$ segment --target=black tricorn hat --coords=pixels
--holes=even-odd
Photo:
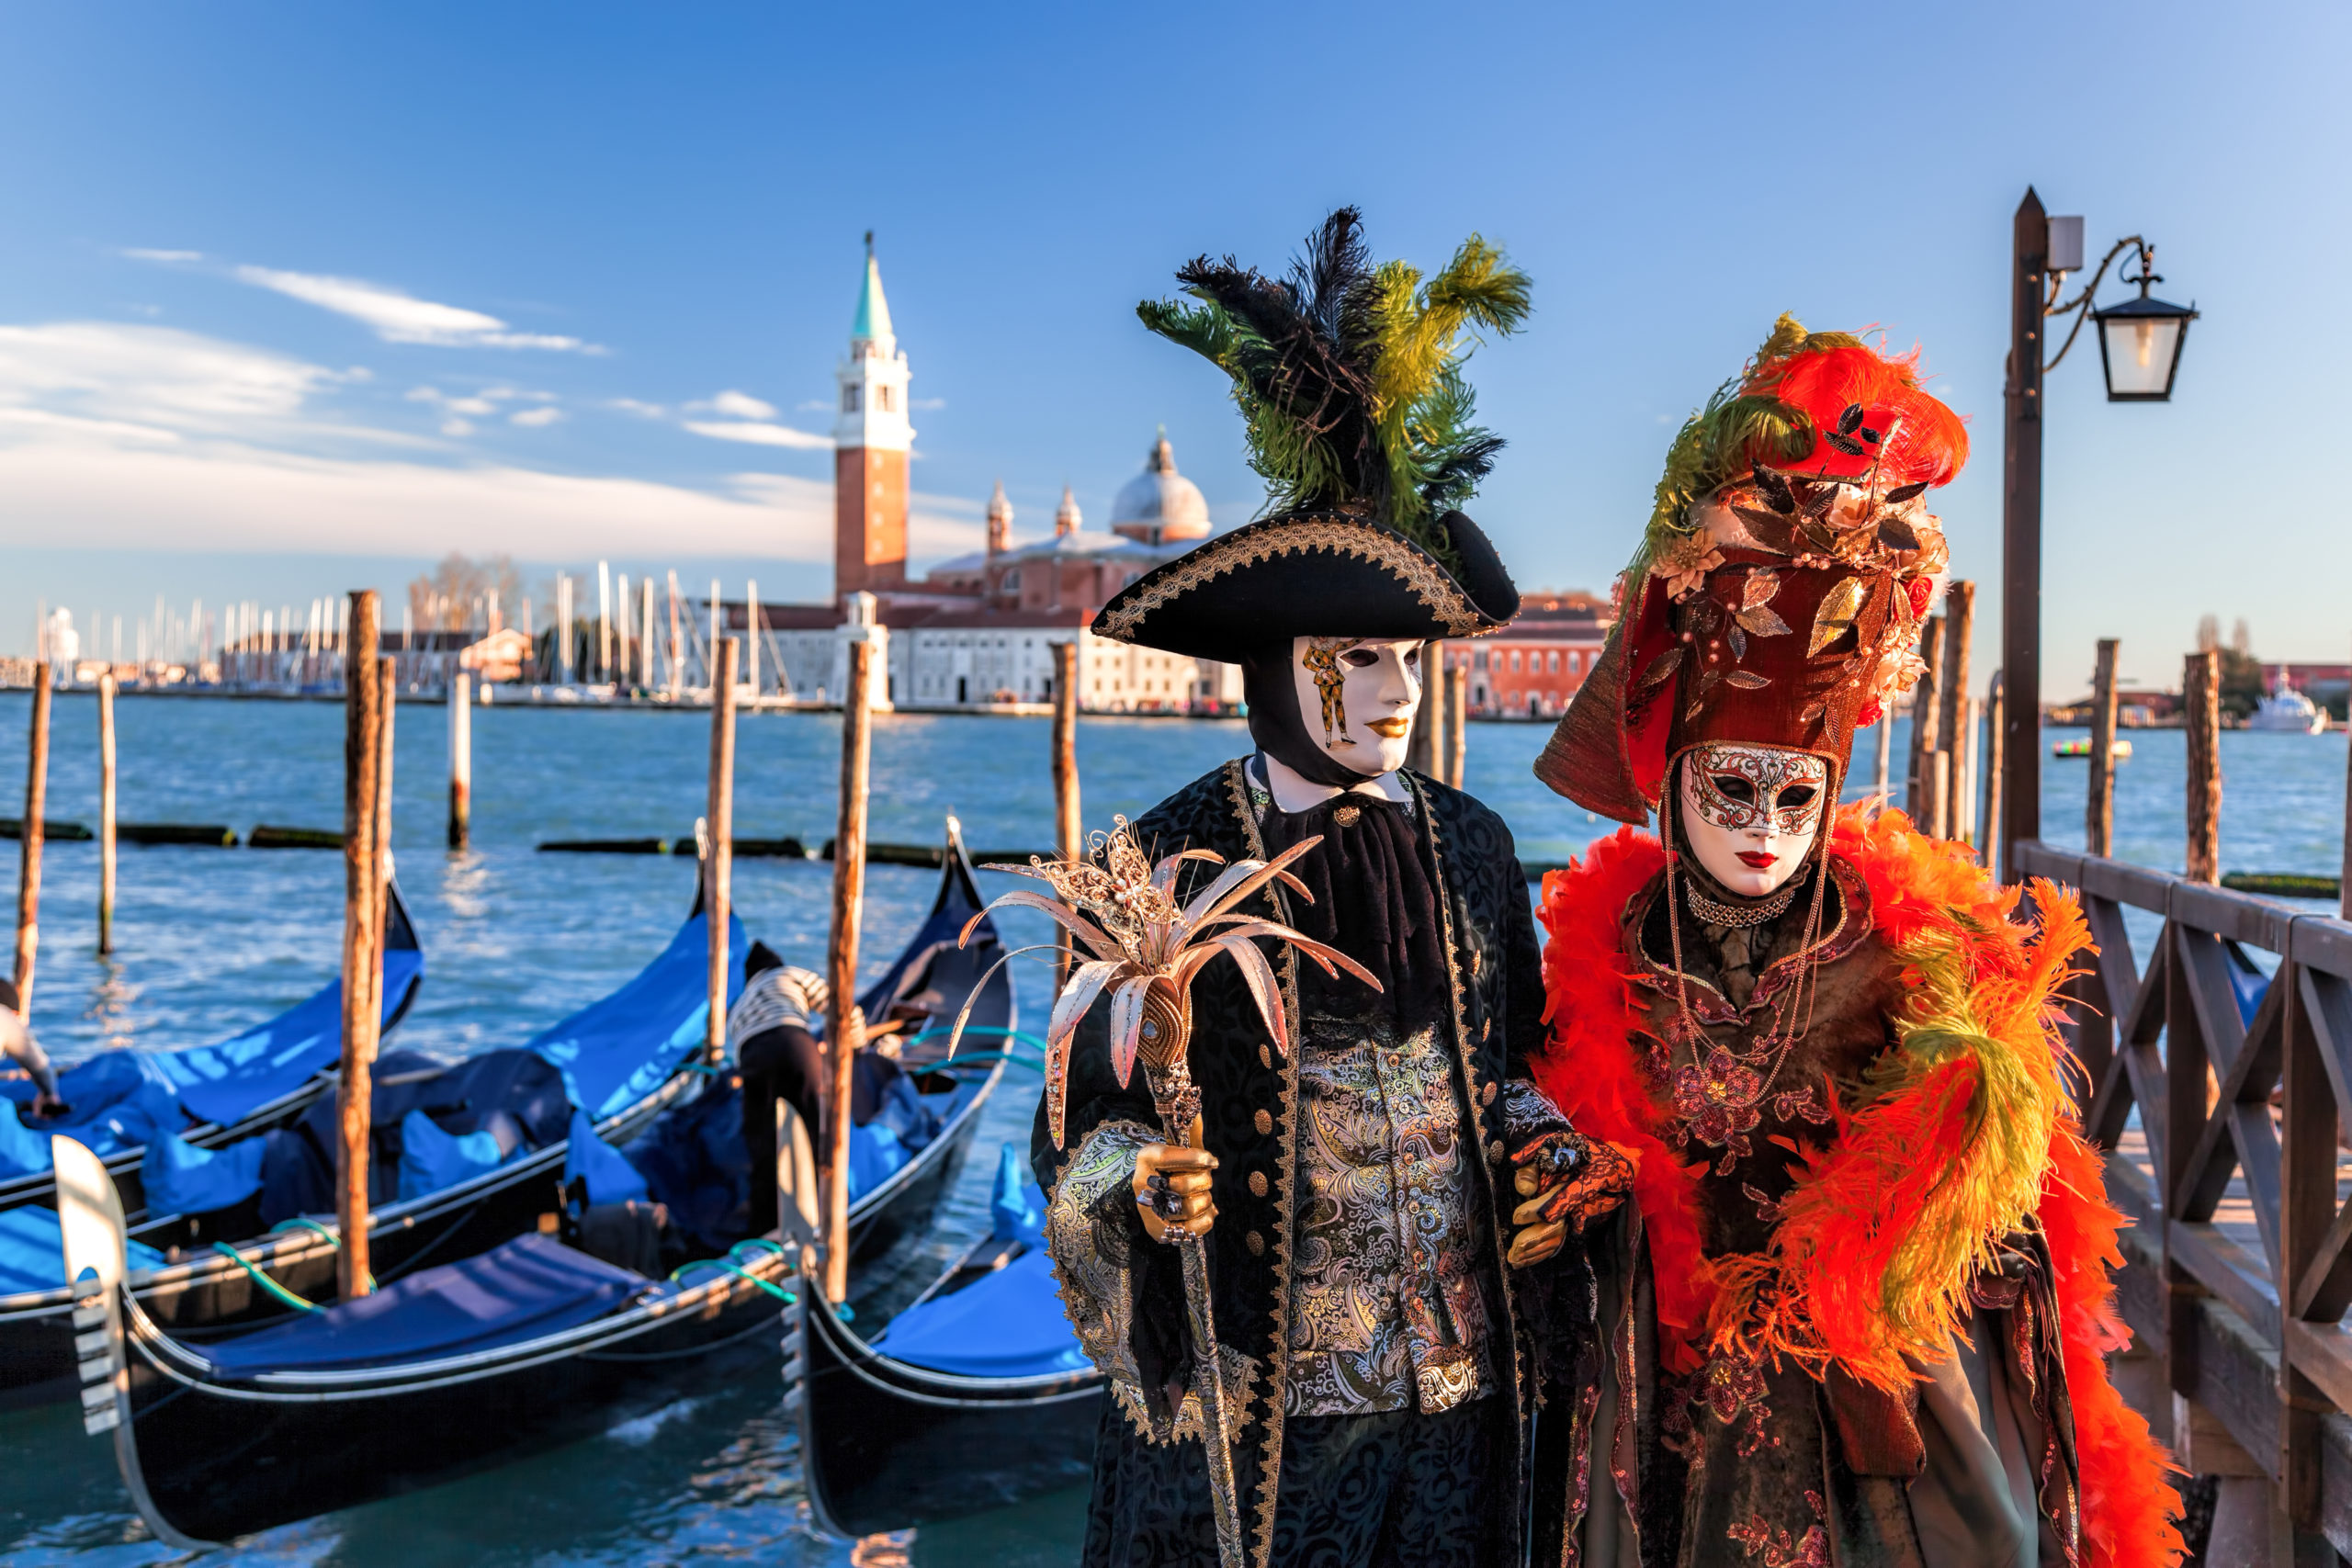
[[[1453,511],[1436,520],[1461,567],[1453,571],[1422,546],[1382,522],[1343,511],[1307,510],[1267,518],[1210,539],[1122,589],[1101,611],[1091,627],[1097,636],[1186,656],[1235,660],[1250,649],[1305,637],[1350,637],[1401,640],[1474,637],[1498,629],[1518,614],[1520,595],[1488,539],[1466,515]]]

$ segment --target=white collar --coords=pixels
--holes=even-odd
[[[1357,793],[1399,805],[1409,804],[1410,795],[1396,771],[1365,778],[1345,789],[1312,782],[1267,752],[1257,753],[1267,786],[1277,807],[1286,813],[1301,812],[1345,793]]]

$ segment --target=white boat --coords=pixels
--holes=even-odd
[[[2264,698],[2247,722],[2246,728],[2253,730],[2315,734],[2324,732],[2328,716],[2301,693],[2282,682],[2271,694]]]

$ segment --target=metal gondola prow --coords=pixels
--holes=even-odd
[[[119,1472],[141,1517],[157,1539],[176,1551],[196,1551],[209,1545],[183,1534],[160,1515],[146,1486],[140,1463],[131,1409],[124,1320],[124,1289],[127,1274],[125,1216],[113,1179],[99,1157],[75,1139],[53,1134],[51,1141],[64,1270],[74,1290],[74,1322],[83,1384],[81,1397],[85,1431],[94,1437],[111,1431]]]

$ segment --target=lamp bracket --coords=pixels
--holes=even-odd
[[[2050,275],[2043,313],[2046,318],[2056,319],[2071,314],[2075,318],[2059,352],[2041,367],[2045,375],[2058,367],[2069,352],[2089,314],[2094,296],[2109,269],[2128,248],[2135,252],[2142,271],[2138,277],[2119,275],[2120,282],[2139,282],[2144,298],[2152,281],[2162,281],[2161,275],[2151,274],[2153,245],[2138,234],[2116,242],[2078,295],[2062,304],[2055,301],[2063,287],[2063,275]]]

